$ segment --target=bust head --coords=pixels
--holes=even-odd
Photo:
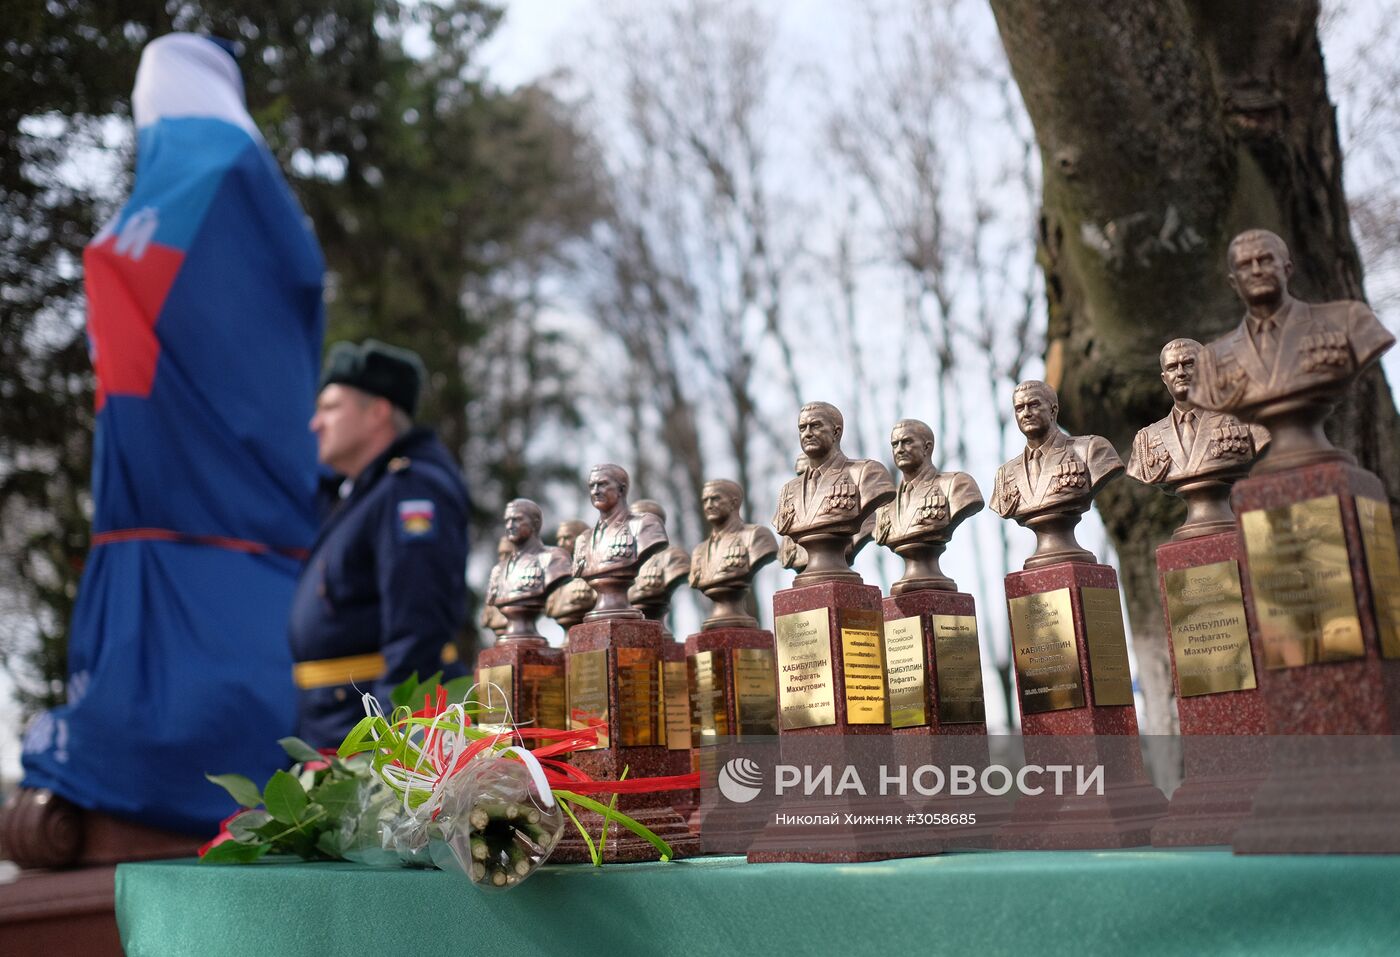
[[[1293,266],[1287,246],[1277,234],[1264,229],[1252,229],[1237,235],[1231,242],[1227,250],[1228,276],[1230,284],[1251,312],[1262,317],[1270,315],[1283,305],[1289,297],[1287,285],[1293,271]]]
[[[555,531],[556,545],[572,555],[575,542],[579,534],[587,531],[589,527],[586,523],[576,519],[562,521]]]
[[[627,472],[620,466],[613,464],[601,464],[593,467],[588,478],[588,488],[591,502],[602,515],[608,515],[625,502],[629,484]]]
[[[537,537],[542,527],[542,511],[536,503],[527,499],[515,499],[507,504],[504,515],[504,523],[506,530],[506,536],[518,549]]]
[[[798,429],[801,448],[809,463],[823,463],[839,447],[844,425],[842,415],[833,405],[823,402],[812,402],[803,406],[799,412]]]
[[[630,509],[633,514],[650,514],[656,516],[664,526],[666,520],[666,514],[664,509],[657,501],[649,499],[640,499],[630,505]]]
[[[1017,385],[1013,393],[1013,408],[1018,427],[1028,440],[1041,443],[1056,428],[1059,408],[1055,390],[1045,382],[1038,380],[1026,380]]]
[[[708,523],[716,529],[723,528],[738,511],[743,501],[743,493],[741,487],[735,482],[725,479],[714,479],[706,482],[702,489],[701,504],[704,515]]]
[[[1190,388],[1195,376],[1197,356],[1202,347],[1198,341],[1187,338],[1179,338],[1166,343],[1159,355],[1159,362],[1161,370],[1161,378],[1175,401],[1179,404],[1187,405]]]
[[[907,478],[911,478],[926,466],[930,460],[934,447],[934,436],[930,427],[919,419],[903,419],[896,423],[890,435],[890,442],[895,464]]]

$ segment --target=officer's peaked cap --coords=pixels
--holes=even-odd
[[[363,343],[337,342],[330,349],[321,375],[320,388],[335,384],[347,385],[386,399],[412,417],[415,413],[422,385],[426,376],[423,362],[415,352],[383,343],[373,339],[366,339]]]

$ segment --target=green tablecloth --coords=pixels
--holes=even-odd
[[[1400,949],[1400,857],[1234,857],[1224,850],[1139,850],[1094,852],[976,852],[858,865],[746,865],[740,857],[704,858],[667,864],[549,866],[518,888],[499,894],[481,893],[460,876],[436,871],[384,870],[349,864],[262,863],[245,866],[203,866],[191,860],[122,865],[116,873],[116,907],[123,941],[129,957],[362,954],[389,957],[441,957],[532,954],[605,955],[676,953],[743,955],[892,955],[1013,953],[1030,957],[1058,954],[1397,954]]]

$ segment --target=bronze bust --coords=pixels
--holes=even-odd
[[[588,481],[590,500],[599,513],[599,519],[591,531],[580,535],[575,544],[574,559],[574,577],[582,579],[594,589],[598,597],[595,607],[585,615],[585,621],[615,618],[638,618],[645,617],[628,603],[627,592],[645,560],[668,545],[665,527],[656,516],[647,513],[633,514],[628,507],[626,498],[630,482],[627,472],[618,465],[604,464],[592,468]]]
[[[537,619],[545,605],[548,594],[563,584],[570,576],[570,557],[562,549],[544,545],[539,537],[543,524],[542,511],[536,503],[527,499],[516,499],[507,504],[504,515],[506,534],[513,546],[513,551],[493,568],[485,601],[506,616],[509,624],[500,641],[532,639],[543,641],[537,630]]]
[[[1275,233],[1251,229],[1233,238],[1228,250],[1229,281],[1245,305],[1247,313],[1237,329],[1203,348],[1189,398],[1194,405],[1266,427],[1272,439],[1267,453],[1252,470],[1260,474],[1315,462],[1335,460],[1351,461],[1351,455],[1330,445],[1321,425],[1347,386],[1396,341],[1364,303],[1347,300],[1313,305],[1292,298],[1286,286],[1294,268],[1286,245]]]
[[[588,584],[580,579],[571,577],[568,581],[550,594],[546,604],[546,615],[558,622],[567,634],[569,628],[582,621],[584,616],[596,604],[596,594]],[[555,540],[558,547],[568,555],[572,557],[578,536],[588,531],[589,527],[586,523],[576,519],[571,519],[560,522],[555,533]]]
[[[778,545],[774,535],[766,526],[743,523],[740,512],[744,499],[743,489],[735,482],[725,479],[715,479],[706,482],[702,490],[701,504],[705,518],[711,529],[708,538],[693,550],[690,565],[690,585],[704,594],[714,605],[702,625],[702,630],[732,627],[758,628],[758,621],[746,611],[746,601],[755,574],[777,557]]]
[[[974,478],[963,472],[937,470],[931,462],[935,441],[931,428],[919,419],[903,419],[894,426],[890,438],[894,459],[903,476],[896,498],[878,509],[874,541],[891,549],[905,559],[905,573],[891,588],[892,595],[922,589],[956,590],[956,583],[940,571],[939,559],[956,527],[985,506]]]
[[[632,605],[640,610],[646,618],[664,622],[668,614],[673,593],[690,575],[690,556],[682,549],[672,544],[645,560],[628,592],[628,598]],[[656,517],[663,527],[666,521],[665,510],[655,500],[645,499],[632,503],[631,510],[634,515],[648,514]]]
[[[486,592],[482,604],[480,615],[480,624],[489,629],[499,638],[504,635],[509,626],[509,621],[489,600],[496,588],[498,570],[501,566],[514,551],[514,545],[509,536],[503,536],[498,540],[497,551],[497,562],[491,571]]]
[[[798,430],[803,452],[810,464],[802,475],[786,483],[781,490],[774,525],[779,534],[789,537],[808,553],[805,569],[796,576],[795,586],[840,580],[860,582],[859,575],[849,567],[854,543],[860,540],[876,509],[894,498],[896,489],[885,466],[875,460],[846,458],[839,445],[844,426],[842,414],[829,403],[815,402],[803,406],[799,413]]]
[[[1160,352],[1161,378],[1175,402],[1169,415],[1136,433],[1126,473],[1141,482],[1160,486],[1182,497],[1187,502],[1187,517],[1171,538],[1177,540],[1234,530],[1236,522],[1228,501],[1231,485],[1244,475],[1270,439],[1263,426],[1248,425],[1226,413],[1198,409],[1190,400],[1190,390],[1196,375],[1198,357],[1203,347],[1195,340],[1182,338],[1170,341]]]
[[[1035,531],[1037,538],[1036,550],[1022,567],[1029,569],[1066,561],[1095,562],[1095,555],[1079,546],[1074,536],[1074,528],[1102,486],[1123,472],[1125,466],[1110,443],[1100,436],[1069,436],[1058,427],[1058,400],[1054,389],[1042,381],[1030,380],[1019,383],[1013,393],[1013,406],[1019,430],[1027,437],[1026,450],[997,469],[990,505],[995,512]]]

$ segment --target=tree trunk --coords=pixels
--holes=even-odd
[[[1061,394],[1061,421],[1071,432],[1102,434],[1126,453],[1137,429],[1165,416],[1171,401],[1157,374],[1159,346],[1180,335],[1208,341],[1238,323],[1243,310],[1226,281],[1225,249],[1233,235],[1249,227],[1271,228],[1287,240],[1295,263],[1292,292],[1308,301],[1363,297],[1361,270],[1343,196],[1338,138],[1317,32],[1316,0],[1137,0],[991,0],[998,27],[1041,148],[1044,188],[1040,243],[1048,296],[1047,377]],[[1175,728],[1165,630],[1156,585],[1154,551],[1182,518],[1182,506],[1159,492],[1123,478],[1099,496],[1100,510],[1118,553],[1146,706],[1143,731],[1164,732]],[[1384,375],[1375,368],[1358,383],[1329,424],[1329,435],[1385,481],[1393,503],[1400,503],[1400,423]]]

